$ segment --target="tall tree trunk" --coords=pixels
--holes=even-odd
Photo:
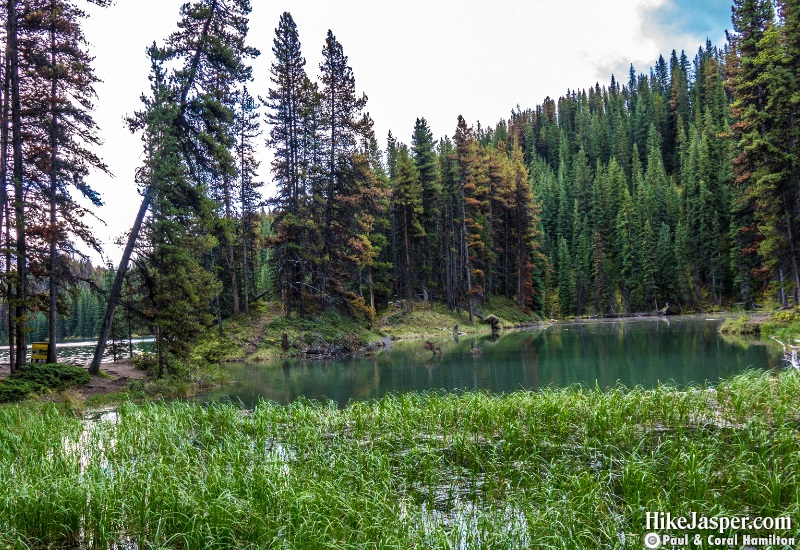
[[[794,284],[793,296],[796,303],[798,290],[800,290],[800,270],[798,267],[797,255],[795,245],[794,233],[792,229],[792,222],[786,198],[784,193],[784,208],[786,220],[788,241],[792,266],[792,272]]]
[[[106,311],[100,331],[99,339],[89,371],[93,375],[98,375],[102,358],[110,332],[115,309],[129,261],[151,199],[151,191],[149,186],[145,191],[142,201],[117,270],[112,288],[108,300]]]
[[[471,267],[467,237],[465,204],[464,187],[460,184],[461,206],[461,244],[464,257],[464,261],[466,276],[467,289],[468,309],[470,321],[470,325],[474,325],[474,314],[472,290],[471,271]]]
[[[7,290],[5,298],[7,318],[3,319],[7,324],[7,330],[10,356],[9,360],[10,368],[14,369],[15,365],[13,319],[11,304],[12,288],[10,282],[10,247],[9,231],[3,232],[4,224],[8,219],[6,215],[8,207],[7,178],[9,135],[9,108],[10,80],[8,68],[10,64],[9,49],[5,47],[3,57],[3,65],[0,69],[2,76],[2,85],[0,101],[0,240],[5,236],[6,255],[5,260],[5,275],[7,283]]]
[[[8,199],[7,190],[7,179],[9,135],[9,111],[10,79],[8,69],[10,65],[10,52],[9,48],[5,48],[3,58],[3,65],[0,69],[0,74],[2,74],[2,90],[0,90],[0,130],[0,237],[2,237],[3,218],[5,214],[5,208]],[[10,294],[6,299],[10,299]]]
[[[405,261],[404,270],[404,281],[406,300],[406,307],[409,312],[413,312],[413,301],[411,269],[412,271],[410,256],[410,245],[408,231],[409,219],[407,210],[408,205],[404,204],[403,220],[404,234]]]
[[[14,202],[16,237],[17,268],[15,316],[17,342],[15,364],[12,369],[20,368],[25,364],[27,351],[25,334],[27,306],[27,295],[26,288],[27,270],[26,263],[27,257],[23,173],[21,125],[21,108],[17,35],[17,0],[7,0],[7,44],[9,59],[8,71],[10,80],[12,132]]]
[[[522,227],[518,230],[517,241],[517,303],[519,308],[523,310],[526,305],[526,298],[524,288],[525,288],[524,273],[525,261],[522,238]]]
[[[239,315],[240,309],[238,283],[234,254],[234,245],[231,237],[226,236],[227,241],[227,260],[231,282],[232,298],[232,307],[234,315]],[[233,220],[231,202],[230,182],[227,175],[223,175],[223,187],[225,207],[225,217],[229,220]]]
[[[215,295],[216,319],[218,327],[219,336],[224,338],[224,331],[222,319],[220,302],[219,298],[219,294]]]
[[[246,315],[249,311],[249,296],[248,257],[247,253],[249,226],[249,214],[245,212],[243,206],[242,223],[242,247],[243,279],[243,310]]]
[[[50,237],[50,255],[49,296],[49,310],[48,314],[49,328],[47,363],[55,363],[57,356],[57,336],[56,332],[57,322],[57,280],[56,271],[57,267],[56,232],[56,219],[55,184],[51,180],[51,193],[52,193],[50,209],[50,223],[53,233]],[[51,179],[56,177],[52,174]]]
[[[370,306],[373,312],[375,312],[375,301],[374,286],[373,279],[372,266],[370,263],[368,270],[368,279],[370,299]]]
[[[58,238],[57,215],[57,164],[58,159],[57,155],[58,115],[56,105],[56,100],[58,89],[58,83],[56,65],[56,53],[55,30],[56,7],[54,0],[50,1],[50,44],[51,48],[50,57],[52,73],[50,105],[51,113],[50,144],[51,151],[50,166],[50,244],[49,305],[48,319],[49,323],[49,333],[47,358],[46,363],[55,363],[57,356],[56,322],[57,318],[57,295],[58,291],[56,271],[57,265],[57,242]]]
[[[232,242],[227,243],[227,262],[229,266],[229,270],[231,281],[232,305],[233,314],[237,316],[241,312],[240,307],[238,283],[234,254],[234,246]]]
[[[15,368],[15,359],[16,355],[15,342],[16,326],[14,320],[14,313],[11,304],[11,299],[13,291],[13,287],[10,274],[12,260],[11,255],[10,224],[9,205],[7,200],[2,206],[5,213],[6,223],[5,230],[6,244],[7,242],[5,261],[6,276],[7,313],[7,321],[9,352],[9,363],[11,371],[14,372]]]
[[[248,266],[248,257],[247,253],[248,243],[248,238],[250,230],[250,214],[247,206],[246,193],[245,158],[245,149],[244,144],[245,136],[244,123],[245,116],[243,115],[240,157],[239,161],[240,165],[240,191],[241,213],[242,264],[243,284],[243,295],[244,301],[243,305],[244,313],[249,313],[249,289]]]

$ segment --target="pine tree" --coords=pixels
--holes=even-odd
[[[511,222],[504,228],[508,230],[508,242],[505,246],[506,255],[510,257],[509,263],[515,267],[516,289],[515,294],[517,305],[521,310],[539,315],[544,314],[544,295],[545,289],[544,278],[547,260],[542,251],[541,207],[532,191],[528,172],[524,165],[523,152],[519,146],[513,146],[508,160],[507,177],[509,181],[508,188],[512,192],[507,219]],[[501,241],[497,237],[494,242]]]
[[[423,294],[426,300],[435,301],[437,294],[437,287],[436,275],[443,270],[442,258],[438,253],[438,243],[441,231],[441,199],[442,189],[439,177],[436,153],[434,147],[434,140],[425,118],[417,118],[415,124],[412,140],[412,150],[414,163],[418,172],[422,196],[422,213],[420,222],[425,236],[425,242],[422,252],[421,262],[419,268]]]
[[[271,67],[273,88],[270,88],[267,103],[271,110],[267,119],[272,128],[266,144],[275,151],[272,170],[277,187],[277,194],[273,204],[277,209],[276,226],[278,230],[275,245],[278,278],[283,309],[288,316],[295,307],[302,315],[302,301],[303,285],[307,276],[302,256],[303,240],[302,229],[307,191],[304,187],[303,160],[301,155],[306,148],[303,110],[305,106],[304,87],[308,79],[305,70],[305,60],[301,53],[301,46],[296,26],[290,14],[284,11],[275,32],[273,47],[274,62]]]
[[[426,234],[422,224],[423,212],[423,193],[419,172],[409,154],[407,147],[401,144],[397,149],[396,158],[395,176],[392,181],[392,200],[393,216],[396,226],[398,252],[395,267],[395,280],[398,297],[403,296],[406,300],[406,306],[409,311],[413,311],[413,300],[418,282],[418,267],[423,256],[422,248]]]
[[[761,80],[761,68],[757,62],[760,50],[758,45],[773,18],[772,2],[765,0],[734,0],[732,20],[734,31],[728,35],[729,53],[726,62],[726,75],[727,85],[735,98],[730,108],[733,121],[731,129],[740,151],[734,161],[736,193],[733,197],[731,235],[735,250],[732,269],[742,300],[751,306],[754,302],[758,279],[764,277],[757,254],[763,236],[759,232],[756,216],[757,202],[752,190],[758,179],[757,166],[763,158],[759,149],[751,147],[753,140],[764,134],[762,126],[767,97],[765,88]]]
[[[179,30],[171,34],[161,49],[154,44],[150,49],[152,98],[144,98],[145,109],[130,120],[132,130],[144,130],[146,165],[137,176],[144,189],[143,200],[116,276],[90,372],[97,373],[128,263],[150,203],[154,205],[154,215],[147,228],[151,246],[145,248],[153,269],[163,271],[149,275],[150,304],[166,303],[169,307],[155,310],[160,372],[175,358],[185,355],[187,342],[207,320],[204,310],[219,287],[201,265],[202,255],[210,251],[214,244],[208,233],[213,221],[208,214],[216,209],[206,196],[206,182],[233,176],[233,111],[224,88],[245,82],[252,76],[247,60],[259,52],[245,44],[250,8],[249,0],[199,0],[182,6]],[[182,326],[169,317],[193,311],[193,322]],[[181,288],[188,292],[183,300],[177,293]],[[175,67],[168,79],[165,66]],[[169,280],[182,275],[186,281]]]
[[[646,220],[640,238],[640,242],[639,257],[637,262],[640,267],[638,284],[639,288],[639,295],[643,301],[640,307],[658,309],[658,290],[656,282],[656,272],[658,267],[656,263],[656,244],[655,237],[650,220]]]
[[[341,45],[329,29],[323,51],[323,60],[320,66],[322,87],[321,96],[321,144],[325,160],[325,187],[321,194],[321,201],[324,205],[322,228],[322,252],[323,264],[321,270],[322,281],[321,287],[324,291],[341,296],[345,291],[343,284],[347,278],[346,262],[341,252],[346,243],[341,241],[348,234],[348,225],[352,223],[352,212],[336,207],[350,202],[348,194],[356,191],[345,189],[346,183],[343,178],[345,171],[357,149],[359,139],[371,131],[371,124],[361,113],[367,102],[366,95],[357,96],[354,75]]]
[[[256,103],[246,86],[236,96],[236,107],[234,125],[235,143],[235,154],[239,179],[239,203],[241,215],[240,225],[244,313],[249,311],[250,292],[254,287],[253,271],[251,266],[255,252],[255,243],[258,236],[255,227],[255,212],[261,200],[258,189],[263,184],[255,180],[260,162],[256,158],[255,146],[253,142],[260,134],[260,119]]]
[[[439,142],[439,170],[441,179],[443,195],[442,200],[442,217],[443,223],[440,242],[440,253],[444,260],[443,288],[447,305],[450,310],[460,311],[462,294],[466,283],[464,265],[462,231],[462,206],[463,196],[459,182],[457,156],[452,142],[446,137]]]
[[[558,292],[560,311],[562,317],[569,316],[575,312],[573,288],[574,284],[571,257],[567,245],[566,239],[562,236],[558,242],[558,264],[558,274],[557,278],[558,282]]]

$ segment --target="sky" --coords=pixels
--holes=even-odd
[[[685,50],[690,60],[707,38],[720,47],[724,43],[725,29],[730,27],[731,0],[496,0],[490,1],[406,0],[402,3],[355,0],[253,0],[248,43],[262,52],[252,63],[254,79],[248,86],[253,95],[267,96],[272,42],[281,12],[290,11],[297,26],[308,73],[316,77],[327,30],[331,28],[353,67],[357,90],[365,92],[379,142],[384,148],[389,130],[398,140],[409,143],[416,118],[425,116],[436,139],[453,134],[459,114],[471,125],[492,126],[518,106],[531,109],[548,96],[556,99],[568,90],[607,85],[612,74],[625,83],[631,62],[638,72],[647,72],[661,53],[667,60],[671,50]],[[141,107],[140,96],[148,90],[149,64],[144,50],[155,41],[160,44],[176,27],[182,0],[118,0],[107,9],[89,5],[84,27],[98,78],[95,118],[104,144],[98,151],[114,176],[93,173],[88,181],[102,195],[105,205],[96,212],[103,222],[91,222],[106,251],[103,259],[93,255],[93,263],[119,262],[121,247],[115,243],[132,225],[140,200],[133,177],[142,160],[140,136],[129,133],[123,118]],[[269,153],[262,144],[260,178],[270,193]]]

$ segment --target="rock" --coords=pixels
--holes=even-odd
[[[491,325],[492,330],[498,330],[500,326],[501,321],[498,317],[493,314],[490,314],[483,319],[483,323]]]

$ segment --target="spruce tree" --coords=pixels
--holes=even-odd
[[[354,75],[341,45],[329,29],[322,52],[323,60],[320,65],[322,88],[320,98],[320,138],[325,170],[324,187],[319,198],[323,205],[321,234],[323,263],[320,272],[322,278],[320,288],[334,296],[342,296],[345,292],[345,282],[349,279],[347,259],[342,253],[353,230],[353,213],[349,207],[358,191],[344,177],[358,149],[359,139],[371,133],[372,123],[362,112],[367,102],[366,95],[357,96]]]
[[[419,173],[405,145],[400,145],[397,149],[395,176],[392,181],[392,200],[393,216],[396,226],[398,252],[395,267],[395,280],[398,297],[405,297],[407,311],[413,311],[413,299],[417,288],[424,241],[426,234],[422,224],[423,212],[423,194]]]
[[[417,118],[415,124],[412,140],[412,150],[414,163],[418,173],[421,190],[422,204],[421,226],[425,236],[425,241],[419,266],[423,295],[427,300],[434,301],[437,296],[437,274],[441,272],[443,268],[442,258],[438,253],[438,243],[441,231],[441,199],[442,189],[439,177],[437,161],[433,137],[425,118]]]
[[[757,168],[763,157],[758,149],[750,146],[763,132],[762,122],[767,99],[765,87],[761,80],[761,68],[757,62],[760,51],[759,44],[773,18],[772,2],[768,0],[734,0],[732,21],[734,31],[728,35],[729,48],[726,63],[726,75],[727,85],[735,98],[730,108],[733,121],[731,129],[738,146],[738,153],[734,163],[736,192],[732,198],[732,217],[730,234],[734,249],[732,270],[742,300],[749,306],[753,305],[762,274],[758,250],[763,237],[759,231],[756,214],[757,202],[752,190],[758,179]]]
[[[267,145],[275,151],[272,170],[278,193],[272,203],[277,208],[276,223],[278,233],[275,244],[279,290],[284,311],[288,316],[293,308],[302,313],[302,295],[306,276],[301,251],[303,247],[302,229],[307,191],[304,187],[302,153],[305,149],[303,125],[304,89],[307,79],[297,28],[290,14],[285,11],[281,16],[273,42],[273,54],[275,58],[271,66],[271,79],[273,86],[269,91],[267,104],[270,109],[267,119],[271,127]]]
[[[214,245],[209,233],[214,221],[210,214],[218,207],[208,201],[206,182],[234,176],[233,144],[233,109],[223,88],[246,82],[252,75],[247,60],[260,52],[245,45],[250,7],[249,0],[200,0],[182,5],[178,30],[170,35],[162,47],[150,47],[152,97],[144,98],[145,108],[130,119],[131,130],[143,130],[146,163],[137,178],[143,189],[143,200],[115,278],[95,355],[90,371],[97,374],[127,265],[150,203],[158,208],[147,228],[150,246],[144,245],[154,270],[162,270],[148,278],[151,304],[164,303],[170,306],[162,310],[155,309],[160,371],[174,358],[181,358],[187,351],[187,342],[171,335],[184,330],[183,337],[193,337],[208,318],[199,307],[207,307],[218,287],[202,265],[203,257]],[[169,318],[191,311],[195,322],[182,327]],[[187,293],[183,301],[176,292],[183,288]],[[186,281],[170,280],[185,274]],[[173,68],[168,76],[165,67]]]

